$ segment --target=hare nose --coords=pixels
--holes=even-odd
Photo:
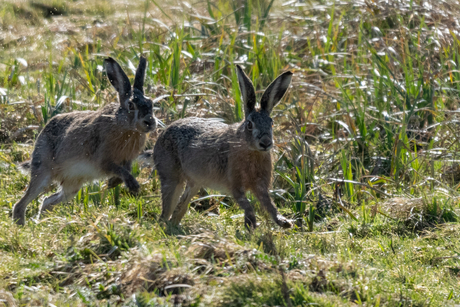
[[[154,123],[154,122],[153,118],[147,118],[149,119],[144,119],[144,124],[149,127],[150,125],[151,127]]]
[[[260,147],[266,150],[267,149],[271,147],[272,145],[272,141],[270,139],[266,138],[267,139],[262,139],[259,143]]]

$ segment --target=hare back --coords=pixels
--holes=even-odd
[[[179,120],[170,125],[159,138],[154,148],[154,159],[157,170],[164,173],[171,171],[169,166],[163,165],[162,161],[173,161],[177,164],[175,168],[185,179],[193,182],[199,186],[207,187],[224,192],[231,192],[235,189],[254,190],[261,184],[265,186],[269,185],[271,180],[271,158],[269,152],[260,152],[249,149],[240,129],[241,123],[228,125],[213,119],[191,118]]]

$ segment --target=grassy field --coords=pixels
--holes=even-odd
[[[140,1],[38,0],[30,1],[0,0],[0,305],[11,306],[456,306],[460,303],[460,157],[458,153],[460,70],[460,5],[458,1],[386,0],[352,1],[266,0]],[[74,110],[94,110],[116,98],[102,68],[104,56],[115,57],[132,79],[141,53],[149,59],[145,93],[155,99],[156,114],[163,128],[176,119],[189,116],[218,117],[230,123],[242,120],[242,105],[234,64],[243,65],[260,95],[273,78],[288,69],[295,73],[290,91],[273,113],[275,124],[274,175],[272,196],[280,211],[296,223],[294,229],[282,230],[257,209],[260,226],[250,234],[243,226],[243,213],[232,199],[210,190],[199,192],[180,228],[166,227],[157,220],[161,212],[159,182],[154,170],[139,161],[133,171],[143,189],[138,198],[129,196],[124,187],[109,190],[105,181],[85,185],[72,202],[37,220],[38,206],[46,193],[28,206],[26,227],[17,227],[11,220],[12,205],[23,195],[29,178],[16,167],[18,163],[29,159],[37,134],[53,115]],[[158,133],[151,134],[146,148],[152,148]],[[258,208],[257,200],[249,194],[250,201]]]

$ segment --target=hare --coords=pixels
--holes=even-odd
[[[111,180],[114,186],[119,178],[124,182],[131,193],[136,194],[139,189],[139,184],[131,174],[131,161],[136,158],[144,146],[147,134],[156,128],[157,123],[153,113],[152,101],[144,96],[143,87],[147,62],[142,56],[135,75],[134,83],[132,88],[128,78],[118,63],[112,58],[105,59],[104,64],[108,78],[118,93],[119,103],[111,103],[96,111],[81,111],[58,115],[52,118],[39,135],[36,141],[31,161],[25,165],[30,168],[31,178],[30,183],[24,195],[15,205],[13,211],[13,220],[20,225],[25,224],[25,213],[27,205],[49,186],[54,180],[61,185],[58,192],[46,198],[41,205],[40,214],[52,209],[57,204],[70,200],[80,189],[85,182],[106,177],[113,176]]]
[[[179,224],[186,212],[191,199],[203,186],[231,194],[245,212],[245,226],[249,229],[256,227],[256,220],[254,211],[245,195],[247,191],[253,192],[260,202],[263,209],[267,211],[275,222],[284,229],[293,226],[286,218],[279,214],[269,195],[269,189],[272,178],[272,163],[270,150],[273,146],[272,128],[273,122],[270,116],[272,109],[282,98],[290,85],[292,73],[288,71],[280,75],[271,83],[262,96],[259,110],[255,109],[256,97],[253,85],[240,66],[237,66],[237,74],[240,88],[245,108],[245,118],[243,122],[228,125],[213,119],[207,119],[192,117],[179,120],[171,124],[159,137],[154,147],[153,157],[155,166],[161,182],[162,206],[161,219],[168,221],[175,225]],[[182,194],[185,181],[187,186]]]

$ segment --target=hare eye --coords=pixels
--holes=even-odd
[[[129,102],[129,106],[128,104],[129,110],[135,110],[135,106],[133,102]]]
[[[247,126],[248,130],[252,130],[253,128],[253,123],[250,121],[248,121]]]

